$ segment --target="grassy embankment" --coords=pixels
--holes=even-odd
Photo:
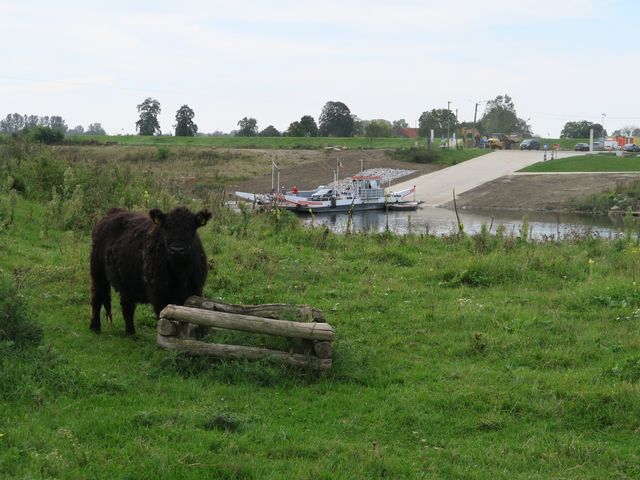
[[[115,163],[122,166],[127,165],[149,175],[161,175],[166,185],[174,190],[178,187],[187,187],[196,191],[222,188],[230,183],[269,174],[271,170],[271,162],[275,159],[280,168],[297,167],[324,159],[335,159],[340,153],[332,151],[318,152],[308,155],[301,152],[264,152],[253,149],[233,149],[175,145],[165,146],[142,145],[138,146],[119,145],[115,146],[68,146],[32,147],[32,152],[42,151],[46,152],[51,151],[55,156],[74,164],[103,164]],[[389,158],[414,163],[431,163],[447,166],[462,162],[488,152],[480,149],[444,150],[409,147],[393,150],[385,150],[384,154]],[[411,168],[410,164],[404,168]]]
[[[534,173],[593,172],[640,172],[640,158],[636,155],[619,156],[609,153],[603,153],[596,155],[583,155],[541,162],[525,168],[520,171]],[[575,205],[576,210],[601,214],[605,214],[613,210],[624,212],[628,210],[635,211],[640,211],[640,180],[619,183],[614,190],[592,195]]]
[[[151,175],[115,165],[70,165],[50,157],[27,158],[2,160],[0,171],[0,277],[3,296],[0,301],[0,476],[6,478],[214,478],[227,479],[336,478],[636,478],[640,473],[637,434],[640,423],[640,336],[637,329],[640,318],[640,248],[630,224],[627,237],[612,241],[577,236],[560,242],[537,243],[501,235],[451,236],[335,235],[320,229],[302,229],[290,214],[232,214],[204,201],[217,212],[214,220],[200,231],[212,268],[204,294],[231,302],[256,303],[277,302],[308,303],[322,309],[337,331],[334,369],[322,376],[264,363],[202,363],[156,349],[155,321],[149,307],[137,309],[138,337],[125,339],[119,307],[115,306],[115,322],[98,337],[89,332],[88,231],[100,203],[87,203],[89,192],[106,202],[120,198],[135,210],[189,201]],[[44,328],[42,345],[30,347],[7,341],[5,325],[20,319],[20,311]],[[38,329],[25,327],[36,345]]]
[[[640,159],[637,155],[629,156],[617,156],[616,154],[605,153],[594,155],[581,155],[540,162],[523,169],[520,171],[533,173],[542,172],[635,172],[640,171]]]

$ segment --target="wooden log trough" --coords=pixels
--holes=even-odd
[[[321,370],[330,369],[332,364],[333,341],[335,333],[333,327],[325,322],[321,311],[306,305],[267,304],[261,305],[233,305],[193,296],[186,300],[185,306],[169,305],[161,311],[158,326],[157,344],[161,348],[183,352],[195,356],[207,356],[220,359],[245,359],[254,360],[267,358],[299,367]],[[308,349],[303,353],[287,352],[264,348],[236,345],[208,343],[195,339],[197,329],[203,327],[207,329],[222,329],[300,339]]]

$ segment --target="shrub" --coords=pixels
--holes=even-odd
[[[30,130],[29,135],[32,140],[36,142],[50,145],[53,144],[59,144],[63,142],[64,138],[64,134],[61,130],[45,126],[37,126]]]
[[[43,331],[41,326],[30,318],[30,313],[26,306],[22,296],[13,282],[3,275],[0,275],[0,342],[8,342],[14,346],[21,347],[40,344],[42,340]]]
[[[416,163],[436,163],[439,159],[439,153],[437,150],[420,147],[411,147],[409,148],[404,148],[396,150],[392,155],[395,159]]]

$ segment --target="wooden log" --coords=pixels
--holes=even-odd
[[[332,357],[333,347],[332,342],[326,341],[313,341],[313,349],[315,354],[318,358],[327,359]]]
[[[158,322],[157,328],[158,334],[165,336],[176,336],[177,330],[176,323],[164,318],[160,318]]]
[[[199,325],[264,334],[314,340],[332,341],[334,336],[334,329],[328,323],[304,323],[258,317],[192,308],[174,305],[169,305],[160,312],[161,318],[192,323]]]
[[[268,358],[298,367],[302,367],[320,370],[326,370],[331,368],[332,363],[332,359],[321,359],[311,355],[307,355],[295,354],[261,348],[220,344],[212,344],[194,340],[180,339],[173,337],[166,337],[162,335],[157,335],[157,344],[162,348],[169,350],[174,350],[197,356],[205,356],[223,359],[244,359],[255,360]]]
[[[307,305],[272,304],[252,305],[227,304],[197,296],[191,296],[185,301],[184,306],[208,310],[259,317],[277,319],[281,319],[286,316],[289,319],[303,321],[325,323],[325,319],[322,311]]]

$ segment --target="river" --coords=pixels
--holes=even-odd
[[[606,216],[599,216],[559,213],[508,211],[475,211],[467,209],[458,212],[466,233],[479,232],[483,224],[491,228],[491,233],[495,233],[498,226],[502,224],[505,228],[505,234],[519,236],[523,225],[523,218],[527,219],[530,238],[563,238],[588,233],[608,238],[614,236],[624,228],[622,220],[613,220]],[[391,211],[365,211],[353,213],[351,232],[383,232],[387,228],[396,234],[417,233],[443,235],[457,232],[457,222],[455,212],[446,208],[426,207],[413,212]],[[348,215],[343,213],[324,213],[313,215],[303,215],[302,220],[305,225],[325,225],[333,231],[339,233],[345,233],[348,223]]]

